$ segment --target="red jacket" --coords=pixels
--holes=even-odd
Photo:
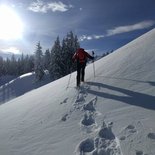
[[[77,60],[77,62],[82,63],[86,63],[87,59],[88,58],[92,59],[94,58],[85,51],[84,50],[83,48],[79,48],[75,53],[75,55],[74,53],[72,60],[73,58],[73,61]]]

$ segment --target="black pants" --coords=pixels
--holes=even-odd
[[[85,82],[84,81],[85,71],[86,64],[84,63],[78,63],[77,66],[77,86],[79,86],[81,81]]]

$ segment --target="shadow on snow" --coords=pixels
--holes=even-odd
[[[89,93],[90,93],[97,96],[101,97],[115,100],[119,101],[132,105],[138,106],[149,109],[154,110],[155,110],[155,96],[153,96],[137,92],[136,92],[129,90],[113,86],[108,85],[106,84],[95,82],[87,82],[88,85],[96,86],[97,87],[101,88],[101,87],[113,90],[119,92],[120,92],[127,95],[128,96],[118,96],[113,94],[109,94],[105,92],[100,92],[93,90],[89,89],[88,92]]]
[[[50,78],[47,75],[44,79],[44,80],[37,82],[35,82],[35,75],[33,74],[32,76],[21,78],[19,77],[15,79],[11,82],[0,87],[0,105],[5,103],[11,100],[12,99],[13,99],[22,95],[30,91],[38,88],[47,84],[51,82]]]

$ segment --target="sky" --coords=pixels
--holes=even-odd
[[[68,32],[73,31],[73,33],[77,35],[81,46],[87,51],[91,51],[93,50],[98,54],[102,54],[108,51],[115,50],[124,45],[155,27],[155,1],[153,0],[93,0],[25,0],[27,1],[19,0],[1,0],[0,3],[0,51],[3,52],[11,52],[17,54],[33,54],[36,48],[36,44],[40,41],[44,53],[46,49],[51,49],[55,40],[59,36],[61,40],[66,36]]]

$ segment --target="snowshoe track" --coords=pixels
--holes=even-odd
[[[99,127],[96,122],[97,113],[95,108],[97,101],[97,97],[95,96],[89,101],[87,103],[85,98],[88,96],[87,90],[90,89],[87,85],[84,85],[81,90],[80,90],[74,105],[75,105],[76,109],[81,109],[84,113],[80,123],[81,125],[81,132],[86,132],[87,136],[87,138],[81,141],[78,145],[75,151],[76,155],[122,155],[120,147],[119,141],[112,131],[112,127],[113,123],[110,123],[107,125],[104,120],[102,126]]]

